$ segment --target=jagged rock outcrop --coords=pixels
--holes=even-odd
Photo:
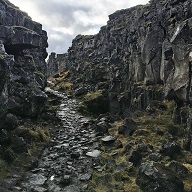
[[[0,128],[5,128],[4,121],[6,119],[6,115],[9,113],[8,117],[13,117],[15,120],[15,116],[9,114],[14,114],[20,116],[36,116],[42,111],[44,103],[46,99],[46,95],[43,91],[46,84],[47,68],[45,60],[47,56],[46,47],[48,46],[47,41],[47,33],[42,30],[42,25],[33,21],[26,13],[22,11],[17,7],[12,4],[7,0],[0,0],[0,122]]]
[[[178,177],[174,171],[167,167],[161,164],[152,162],[149,162],[142,164],[139,170],[138,176],[136,180],[137,184],[141,187],[142,191],[147,192],[158,192],[162,191],[169,192],[182,192],[184,191],[184,187],[183,183],[179,177]]]
[[[67,62],[68,64],[68,55],[67,53],[63,54],[57,54],[53,52],[52,51],[51,55],[50,55],[47,63],[48,67],[48,76],[52,76],[57,73],[62,71],[68,67]]]
[[[146,5],[140,5],[131,8],[118,11],[110,15],[106,26],[102,27],[98,34],[94,35],[79,35],[73,40],[72,45],[68,51],[68,56],[67,65],[71,75],[70,81],[74,83],[74,89],[78,89],[81,87],[85,87],[92,91],[102,90],[107,97],[108,103],[108,111],[114,114],[123,113],[127,110],[134,109],[144,110],[150,105],[151,101],[156,100],[170,99],[175,101],[175,109],[173,117],[177,123],[188,124],[186,131],[187,138],[184,145],[189,149],[191,145],[191,110],[189,106],[191,103],[191,81],[192,33],[192,2],[189,0],[166,0],[162,1],[152,0]]]

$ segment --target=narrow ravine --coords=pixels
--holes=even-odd
[[[94,131],[90,124],[91,121],[87,118],[84,117],[77,112],[77,107],[78,103],[77,100],[68,98],[65,94],[61,94],[50,89],[47,89],[47,91],[51,92],[58,96],[62,98],[60,108],[57,113],[58,116],[61,120],[61,125],[52,129],[52,134],[53,136],[48,148],[43,151],[42,156],[37,167],[27,173],[25,179],[20,185],[20,190],[24,192],[58,192],[62,191],[71,192],[85,191],[87,187],[87,184],[90,179],[92,175],[92,167],[93,163],[91,155],[95,156],[91,152],[95,150],[96,152],[96,157],[100,152],[96,150],[97,144]]]

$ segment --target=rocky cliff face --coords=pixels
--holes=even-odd
[[[33,21],[27,14],[6,0],[0,0],[0,128],[5,128],[6,124],[5,120],[11,118],[15,115],[22,116],[36,116],[42,111],[46,96],[43,90],[46,84],[46,73],[47,69],[45,59],[47,56],[46,47],[48,46],[47,41],[47,36],[46,32],[42,30],[42,25]]]
[[[47,64],[48,64],[48,76],[50,76],[50,77],[57,73],[62,71],[68,67],[67,65],[68,61],[68,55],[67,53],[63,54],[57,54],[53,52],[52,52],[50,56],[49,57]]]
[[[72,75],[70,80],[73,81],[74,89],[78,90],[82,88],[88,91],[92,91],[103,90],[108,101],[108,111],[114,114],[126,112],[126,110],[135,109],[145,110],[150,104],[151,100],[161,100],[165,98],[175,101],[175,108],[174,115],[175,121],[188,125],[186,145],[189,149],[191,141],[190,126],[191,122],[190,118],[191,110],[191,84],[192,30],[192,2],[189,0],[167,0],[161,1],[155,0],[151,0],[149,4],[142,6],[141,5],[131,8],[118,11],[110,15],[106,26],[102,27],[98,34],[87,36],[79,35],[73,40],[72,45],[68,51],[68,67]]]

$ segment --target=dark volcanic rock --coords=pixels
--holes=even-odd
[[[160,110],[164,110],[165,106],[161,102],[164,98],[175,101],[177,108],[177,116],[178,122],[181,122],[181,108],[187,106],[192,103],[191,90],[191,79],[192,45],[191,33],[192,27],[192,4],[190,0],[177,0],[173,1],[167,0],[163,1],[151,0],[149,4],[145,5],[140,5],[127,9],[120,10],[110,15],[106,26],[102,27],[98,34],[94,35],[79,35],[73,40],[72,45],[68,50],[65,58],[59,61],[56,55],[52,54],[50,57],[50,64],[53,57],[52,63],[62,63],[70,72],[69,80],[77,87],[91,87],[90,91],[105,90],[106,95],[94,106],[92,102],[91,108],[96,108],[101,102],[100,109],[105,103],[109,103],[107,109],[112,114],[126,114],[126,112],[133,109],[140,110],[146,110],[151,113]],[[190,150],[191,142],[191,128],[188,128],[185,141],[185,148]],[[125,127],[121,127],[119,132],[124,132]]]
[[[161,191],[168,192],[182,192],[184,191],[184,187],[183,183],[174,171],[167,167],[159,163],[149,162],[145,163],[143,163],[140,168],[139,171],[136,181],[137,185],[139,185],[141,189],[145,192],[163,192]]]
[[[1,15],[0,24],[0,89],[0,121],[6,114],[8,110],[13,114],[20,115],[36,116],[42,111],[46,96],[42,91],[45,87],[46,83],[46,72],[47,68],[45,60],[47,56],[46,48],[47,46],[47,36],[46,32],[42,30],[42,25],[38,23],[33,21],[27,14],[6,0],[0,2],[0,11]],[[14,126],[9,125],[9,129],[14,129]]]
[[[50,56],[49,57],[47,64],[48,64],[48,76],[52,76],[56,77],[57,76],[53,76],[57,73],[62,71],[67,68],[67,58],[68,54],[67,53],[63,54],[57,54],[53,52],[52,52]]]
[[[8,135],[6,130],[2,129],[0,131],[0,143],[1,145],[6,143],[8,140]]]
[[[172,170],[173,170],[182,178],[186,177],[189,173],[189,171],[185,166],[180,163],[176,161],[172,161],[169,166]]]
[[[27,152],[27,144],[25,140],[21,137],[14,137],[12,140],[12,148],[14,152],[19,153]]]
[[[161,149],[160,152],[161,153],[166,156],[168,156],[172,158],[173,156],[180,153],[181,149],[180,145],[178,144],[174,141],[172,142],[168,142],[170,143],[163,144]]]
[[[100,121],[97,123],[96,132],[104,134],[109,132],[108,131],[108,130],[110,126],[109,123],[108,124],[105,120],[101,120],[103,121]]]
[[[127,118],[126,120],[125,118],[123,125],[122,125],[118,128],[118,132],[119,134],[123,134],[127,136],[130,136],[135,132],[137,125],[135,121],[129,118]]]
[[[141,151],[137,150],[133,150],[129,156],[127,157],[128,161],[133,163],[134,166],[137,166],[140,162],[142,158],[142,156]]]
[[[86,87],[81,87],[75,90],[75,96],[77,96],[77,97],[87,93],[88,92],[88,88]]]
[[[102,143],[108,145],[113,144],[115,142],[116,138],[114,136],[108,135],[110,136],[107,136],[103,138],[102,139]]]
[[[6,130],[13,130],[17,127],[18,123],[17,117],[15,115],[11,114],[7,114],[5,120],[5,126]]]
[[[91,151],[86,153],[87,156],[96,158],[100,156],[101,152],[102,151],[96,150]]]

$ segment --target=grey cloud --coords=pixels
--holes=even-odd
[[[71,41],[73,38],[73,36],[71,35],[64,35],[60,37],[63,39],[61,40],[53,39],[49,39],[49,47],[48,49],[49,53],[54,52],[58,53],[62,53],[66,52],[66,49],[67,51],[71,43]]]
[[[49,46],[48,51],[61,53],[66,52],[69,46],[71,46],[72,39],[79,34],[85,34],[90,31],[97,32],[103,24],[104,26],[107,21],[108,15],[119,9],[130,7],[130,6],[134,4],[132,0],[120,0],[116,1],[106,0],[93,0],[95,1],[87,0],[32,0],[9,0],[24,10],[28,11],[34,20],[42,23],[44,28],[48,33],[49,38],[48,40]],[[147,3],[149,0],[134,0],[135,3]],[[26,7],[30,4],[29,3],[33,6],[30,7]]]

